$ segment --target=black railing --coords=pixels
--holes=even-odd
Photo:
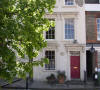
[[[84,82],[85,86],[87,82],[87,73],[88,72],[84,71]]]

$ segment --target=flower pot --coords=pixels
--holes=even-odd
[[[58,81],[60,85],[61,84],[64,84],[65,80],[65,78],[63,77],[59,77]]]

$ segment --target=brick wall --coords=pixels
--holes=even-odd
[[[96,18],[99,17],[100,17],[100,12],[86,12],[86,42],[89,43],[100,43],[100,41],[97,40],[97,33],[96,22]]]

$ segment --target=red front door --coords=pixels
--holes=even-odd
[[[71,78],[74,79],[79,79],[80,77],[80,56],[71,56]]]

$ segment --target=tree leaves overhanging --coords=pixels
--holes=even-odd
[[[39,65],[43,66],[44,61],[47,62],[47,59],[43,59],[39,61],[25,62],[20,61],[16,60],[16,56],[18,56],[22,58],[25,58],[26,55],[30,60],[38,56],[39,51],[45,47],[46,47],[46,42],[43,36],[43,32],[44,30],[46,31],[48,30],[50,25],[55,25],[46,18],[44,18],[44,14],[45,16],[46,12],[51,13],[53,12],[53,9],[55,4],[55,0],[0,0],[0,78],[3,78],[9,80],[13,79],[16,75],[20,77],[26,77],[26,73],[30,71],[34,64],[35,65]]]

